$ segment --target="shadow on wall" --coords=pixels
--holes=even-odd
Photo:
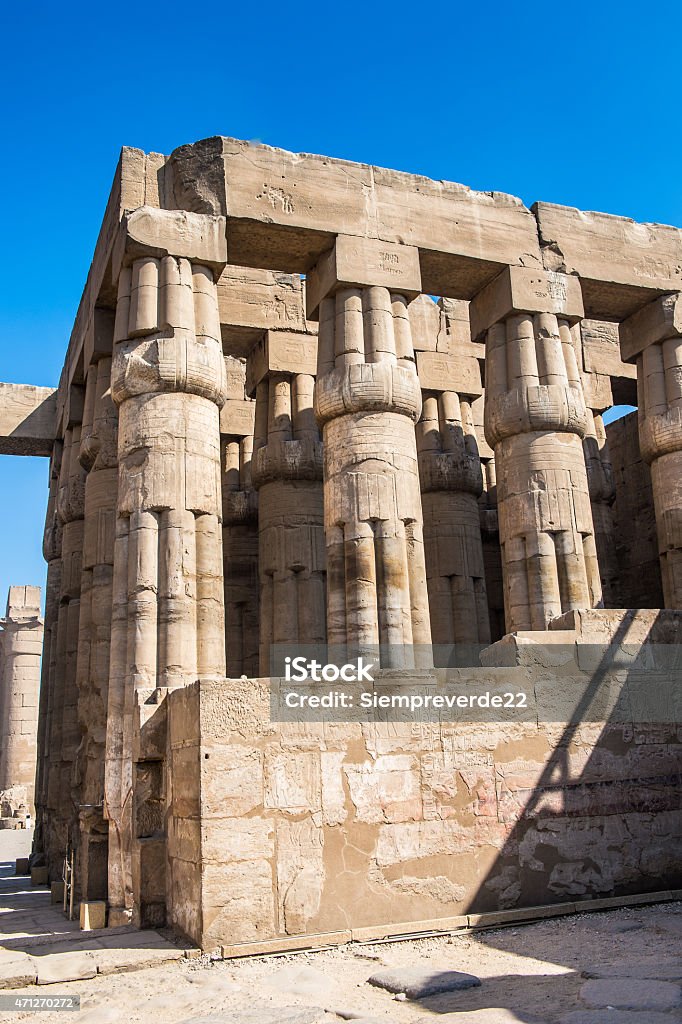
[[[669,612],[660,612],[641,647],[641,634],[628,640],[637,612],[624,610],[609,644],[599,649],[601,656],[588,685],[555,743],[551,734],[558,726],[547,723],[548,739],[554,750],[537,780],[524,786],[524,776],[532,773],[520,763],[517,777],[498,778],[498,814],[514,816],[516,823],[496,861],[468,907],[469,913],[666,890],[682,886],[682,751],[680,715],[672,690],[682,671],[682,645],[674,640],[682,633],[682,617],[676,622]],[[605,726],[593,709],[599,696],[615,690],[618,695]],[[599,648],[586,644],[582,657],[589,657]]]

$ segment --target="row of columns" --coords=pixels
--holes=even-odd
[[[222,218],[144,210],[127,216],[116,256],[117,308],[109,345],[96,350],[86,373],[82,410],[67,408],[64,444],[55,446],[45,540],[48,586],[38,794],[50,827],[44,843],[53,874],[68,844],[78,845],[78,871],[85,898],[97,898],[106,884],[112,922],[134,921],[134,704],[139,695],[149,703],[201,676],[270,674],[271,645],[313,643],[381,651],[382,668],[413,668],[430,663],[430,643],[487,644],[503,627],[491,617],[486,585],[503,586],[507,629],[544,629],[563,612],[601,604],[600,565],[613,565],[612,484],[602,418],[586,405],[574,340],[583,310],[577,278],[509,267],[471,302],[472,337],[485,340],[485,458],[478,451],[475,407],[484,391],[476,358],[462,374],[456,359],[430,360],[414,346],[408,305],[422,290],[417,249],[340,236],[307,279],[307,316],[319,319],[319,336],[267,331],[247,362],[246,389],[254,402],[230,393],[223,356],[216,282],[226,260]],[[639,364],[645,456],[652,461],[669,601],[678,601],[679,510],[679,344],[666,337],[643,350]]]

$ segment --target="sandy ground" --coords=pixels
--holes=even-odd
[[[601,1024],[602,1020],[616,1024],[658,1024],[682,1020],[681,1012],[670,1005],[655,1011],[588,1010],[581,971],[612,966],[627,978],[642,979],[635,987],[639,994],[653,983],[647,979],[665,976],[682,978],[682,903],[669,904],[580,915],[487,932],[389,943],[357,944],[316,953],[216,961],[205,955],[132,972],[101,976],[91,980],[15,990],[4,995],[37,997],[78,994],[81,998],[81,1012],[1,1012],[0,1021],[33,1021],[87,1024],[136,1024],[140,1022],[211,1024],[330,1024],[346,1017],[373,1018],[382,1024],[437,1021],[447,1024],[552,1024],[565,1020],[572,1024]],[[464,971],[479,976],[481,987],[407,1002],[367,983],[371,974],[385,967]]]

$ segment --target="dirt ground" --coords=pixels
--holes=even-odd
[[[589,1010],[580,990],[586,983],[581,971],[613,966],[627,978],[640,978],[639,992],[652,983],[647,978],[682,976],[682,903],[587,914],[479,933],[382,944],[354,945],[314,953],[213,962],[207,955],[139,971],[103,976],[91,980],[12,991],[12,995],[79,994],[82,1009],[71,1016],[53,1012],[0,1014],[0,1021],[38,1020],[43,1023],[76,1021],[80,1024],[136,1024],[140,1022],[211,1024],[321,1024],[352,1017],[385,1022],[441,1021],[445,1024],[505,1024],[516,1021],[537,1024],[602,1022],[645,1024],[680,1020],[680,1010],[669,1005],[662,1010]],[[481,978],[481,987],[408,1001],[368,984],[368,978],[383,967],[410,967],[469,972]]]

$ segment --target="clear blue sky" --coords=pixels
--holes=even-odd
[[[3,234],[0,298],[0,380],[55,385],[122,144],[168,153],[176,146],[218,133],[288,148],[358,160],[516,194],[529,204],[539,199],[682,226],[679,42],[682,6],[668,0],[646,5],[608,0],[565,4],[433,2],[427,5],[373,2],[305,5],[270,2],[213,4],[150,3],[118,6],[74,2],[5,5],[0,36],[0,82],[3,100],[0,171]],[[44,569],[40,549],[46,490],[46,463],[0,456],[0,602],[10,583],[43,583]]]

